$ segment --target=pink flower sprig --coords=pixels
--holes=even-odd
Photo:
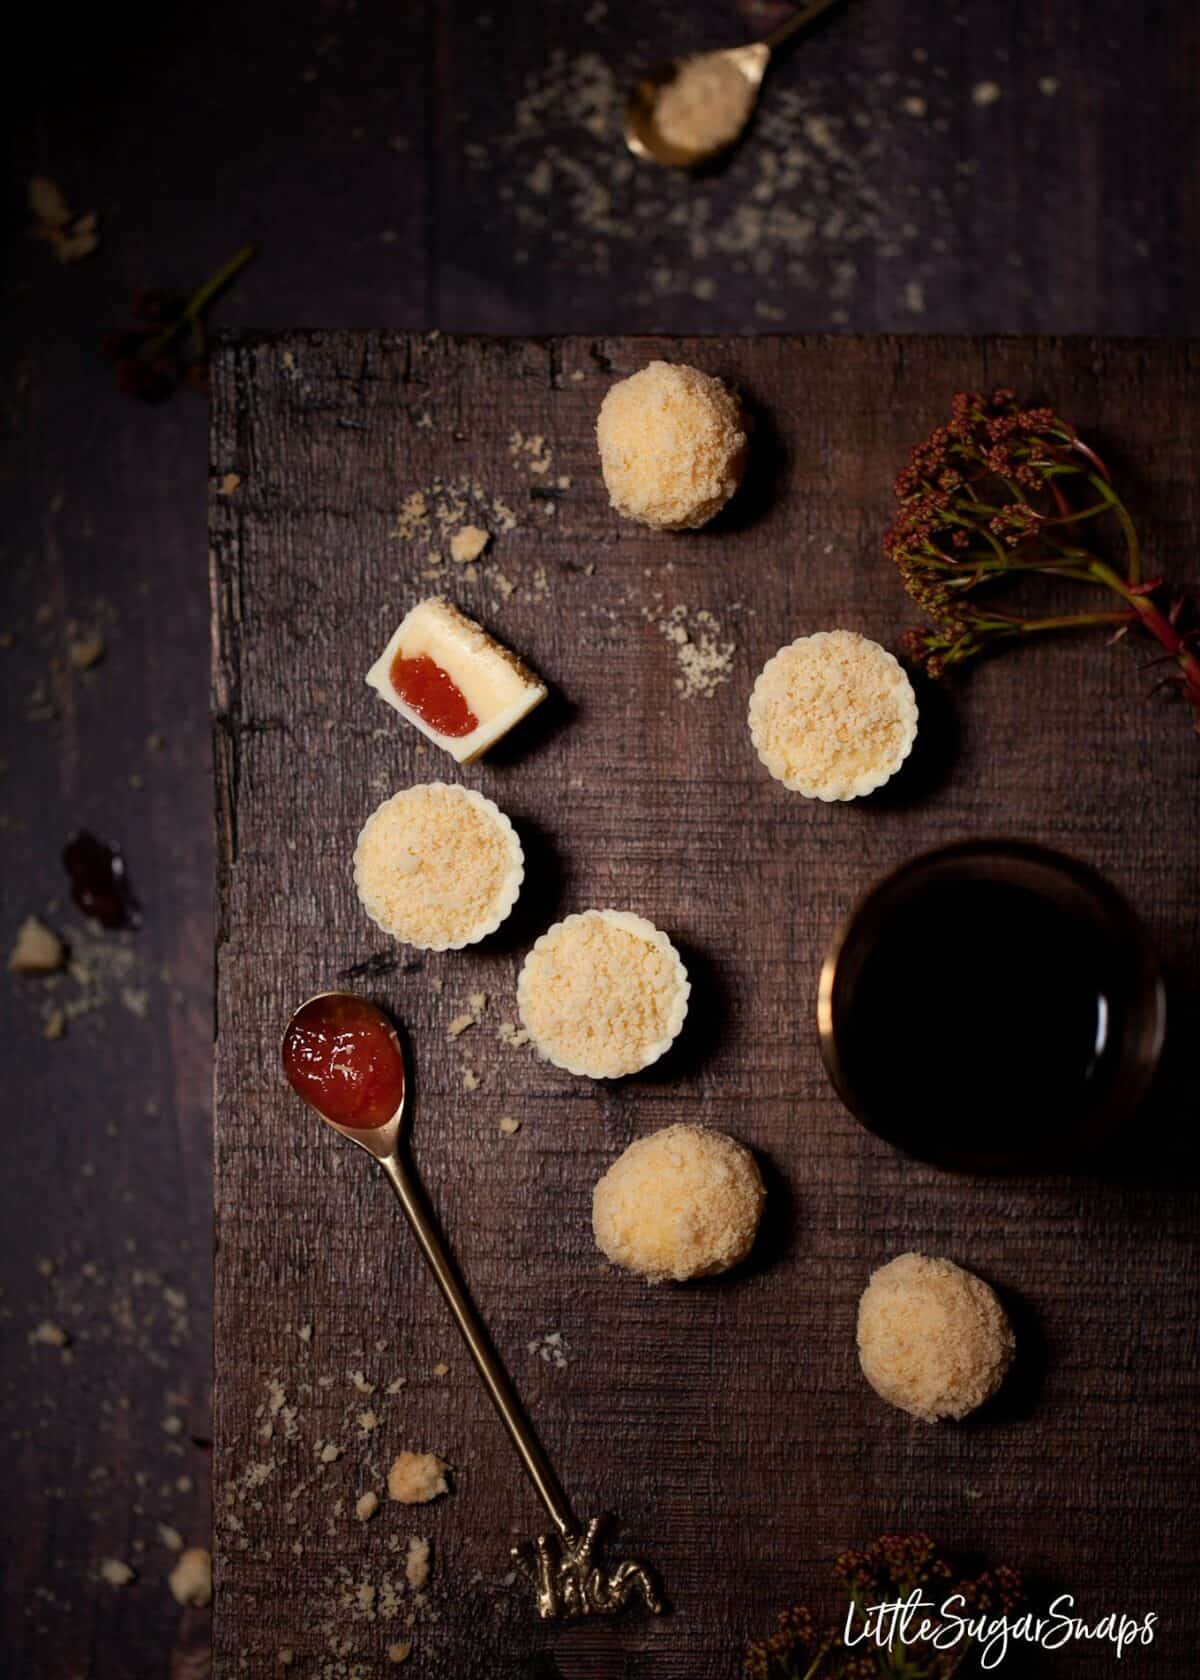
[[[952,1680],[970,1659],[974,1648],[970,1638],[941,1648],[928,1641],[880,1649],[876,1643],[847,1648],[843,1625],[821,1628],[808,1608],[798,1605],[778,1614],[774,1631],[748,1645],[743,1659],[742,1680]],[[833,1566],[840,1589],[864,1615],[868,1605],[903,1600],[916,1589],[937,1605],[956,1595],[964,1599],[964,1614],[1015,1615],[1025,1604],[1021,1574],[1005,1565],[965,1576],[925,1533],[883,1535],[866,1549],[843,1552]]]
[[[884,553],[897,567],[909,595],[934,623],[906,634],[906,649],[935,677],[989,649],[1039,632],[1104,627],[1117,639],[1136,628],[1157,640],[1165,670],[1159,684],[1178,690],[1191,706],[1200,733],[1200,632],[1188,593],[1169,590],[1162,578],[1144,579],[1141,551],[1133,521],[1102,460],[1050,407],[1020,408],[1010,390],[960,394],[953,399],[951,420],[916,447],[895,485],[899,512],[884,539]],[[996,599],[1000,587],[1031,574],[1050,575],[1102,589],[1117,602],[1078,612],[1018,615]],[[1092,534],[1115,534],[1119,560],[1107,557],[1092,544]]]

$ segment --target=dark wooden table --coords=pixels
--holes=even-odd
[[[781,640],[839,624],[894,644],[912,610],[879,550],[895,468],[959,390],[994,380],[1051,400],[1131,463],[1153,565],[1186,565],[1200,532],[1196,436],[1167,422],[1195,402],[1197,346],[1050,340],[856,339],[495,341],[375,334],[252,338],[217,361],[211,474],[241,481],[212,505],[219,848],[216,1202],[217,1673],[264,1673],[282,1646],[310,1673],[330,1650],[374,1673],[390,1640],[412,1638],[421,1673],[500,1676],[546,1646],[565,1676],[732,1677],[742,1642],[796,1598],[823,1593],[827,1559],[882,1532],[916,1526],[1075,1594],[1083,1615],[1156,1612],[1159,1642],[1125,1660],[1139,1676],[1175,1674],[1188,1661],[1195,1611],[1194,1337],[1199,1285],[1192,1085],[1172,1080],[1126,1161],[1100,1174],[1000,1181],[949,1175],[905,1160],[855,1126],[825,1082],[815,1038],[814,991],[821,955],[841,916],[870,881],[919,849],[966,835],[1007,833],[1064,847],[1108,872],[1147,918],[1171,976],[1178,1046],[1195,1041],[1198,923],[1197,746],[1184,711],[1147,700],[1138,657],[1090,637],[1016,651],[983,667],[950,695],[923,695],[926,739],[909,769],[876,800],[832,807],[790,796],[761,771],[744,725],[750,683]],[[306,1116],[274,1070],[281,1028],[298,1000],[352,974],[406,1023],[419,1075],[411,1147],[482,1308],[581,1509],[620,1511],[628,1542],[662,1568],[672,1616],[547,1631],[510,1577],[507,1550],[540,1516],[390,1199],[363,1159]],[[635,908],[671,931],[692,968],[696,1003],[680,1048],[647,1075],[611,1085],[573,1079],[500,1042],[523,952],[551,919],[595,903]],[[349,873],[354,837],[369,810],[395,788],[442,776],[481,788],[511,813],[529,844],[529,880],[513,922],[477,950],[431,956],[396,948],[360,912]],[[592,1183],[631,1139],[678,1119],[725,1126],[762,1153],[772,1189],[766,1237],[746,1272],[690,1289],[649,1289],[599,1263],[588,1222]],[[1022,1373],[993,1412],[961,1428],[930,1428],[883,1408],[856,1370],[854,1305],[872,1267],[910,1247],[949,1255],[995,1281],[1013,1304],[1023,1339]],[[759,415],[755,471],[740,504],[699,535],[657,535],[615,519],[596,470],[592,424],[604,389],[654,355],[694,362],[738,384]],[[382,708],[361,677],[408,604],[437,587],[484,620],[554,684],[554,703],[493,759],[460,772]],[[354,1520],[353,1503],[403,1447],[434,1449],[456,1466],[453,1496],[433,1507]],[[456,484],[472,509],[504,502],[517,517],[472,576],[428,564],[447,547],[435,513]],[[686,695],[665,626],[676,608],[693,637],[711,612],[731,669],[711,695]],[[387,1600],[409,1532],[432,1537],[436,1563],[429,1610]],[[1107,1674],[1112,1655],[1083,1646],[1058,1655],[1057,1675]],[[425,493],[435,530],[406,530],[398,515],[411,491]],[[489,999],[479,1023],[456,1038],[447,1029],[477,990]],[[544,437],[548,471],[509,447],[514,433]],[[538,1356],[554,1332],[567,1349],[561,1366]]]
[[[217,0],[202,9],[142,4],[120,15],[35,7],[24,51],[5,54],[9,181],[0,269],[5,310],[0,631],[16,639],[0,653],[5,938],[33,910],[104,960],[108,981],[60,1042],[41,1038],[50,997],[38,982],[0,986],[0,1024],[14,1053],[12,1108],[41,1117],[4,1185],[2,1429],[12,1446],[1,1527],[0,1654],[21,1675],[119,1680],[202,1659],[207,1617],[179,1611],[163,1585],[171,1561],[156,1524],[205,1541],[207,1404],[212,898],[203,402],[186,395],[157,410],[121,398],[100,347],[142,286],[192,287],[249,237],[263,253],[220,309],[225,324],[534,331],[1200,331],[1200,203],[1194,173],[1200,28],[1194,4],[1167,0],[1152,12],[1104,0],[1079,13],[1012,3],[851,0],[778,68],[754,145],[725,173],[695,185],[625,170],[614,127],[620,91],[634,69],[678,49],[746,37],[783,8],[707,1],[681,12],[666,2],[508,9],[425,3],[385,9],[327,0],[298,10]],[[146,913],[131,955],[98,950],[64,900],[61,843],[81,823],[124,842]],[[25,182],[39,172],[59,181],[75,209],[101,212],[101,250],[71,269],[26,235]],[[64,660],[70,622],[104,626],[104,663],[81,674]],[[75,1365],[25,1337],[49,1317],[75,1337]],[[127,1557],[140,1579],[116,1590],[97,1577],[103,1556]],[[186,1295],[187,1322],[158,1322],[165,1287]],[[35,1266],[56,1260],[53,1285]]]

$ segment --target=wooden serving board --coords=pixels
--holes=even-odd
[[[215,743],[220,867],[216,1120],[216,1339],[217,1675],[272,1675],[281,1649],[298,1675],[384,1675],[389,1643],[412,1640],[411,1672],[454,1680],[522,1674],[546,1651],[566,1680],[722,1680],[737,1673],[742,1643],[797,1599],[836,1616],[831,1558],[888,1530],[917,1528],[1075,1594],[1081,1615],[1157,1613],[1159,1640],[1123,1659],[1137,1677],[1187,1673],[1195,1649],[1198,1462],[1194,1448],[1200,1220],[1195,1190],[1199,744],[1181,707],[1148,696],[1147,651],[1087,637],[1013,650],[923,703],[921,747],[906,773],[874,800],[830,807],[788,794],[756,762],[744,722],[751,681],[778,644],[813,629],[845,625],[894,646],[914,614],[880,549],[896,470],[961,388],[1001,383],[1052,402],[1110,455],[1146,532],[1152,568],[1194,576],[1200,539],[1200,347],[1192,343],[934,339],[495,341],[337,332],[258,338],[227,347],[215,361],[212,524]],[[999,832],[1064,847],[1110,874],[1148,920],[1171,977],[1176,1068],[1122,1171],[999,1182],[914,1165],[862,1131],[837,1102],[818,1061],[813,998],[822,951],[855,897],[896,862],[939,842]],[[509,1575],[508,1546],[544,1524],[386,1188],[364,1157],[306,1117],[278,1074],[279,1035],[294,1004],[376,955],[399,966],[350,981],[400,1015],[416,1049],[413,1156],[484,1314],[579,1510],[620,1513],[623,1545],[661,1570],[673,1614],[547,1628]],[[499,1041],[525,948],[557,916],[590,905],[631,907],[671,932],[692,970],[694,1006],[681,1045],[650,1073],[611,1086],[574,1079]],[[501,935],[469,953],[415,954],[389,946],[356,904],[349,863],[357,828],[395,788],[441,777],[482,789],[512,815],[527,846],[527,889]],[[592,1183],[631,1140],[678,1119],[728,1128],[760,1153],[771,1185],[766,1232],[746,1269],[699,1287],[649,1289],[601,1264],[589,1230]],[[998,1284],[1015,1311],[1025,1358],[1000,1403],[966,1427],[925,1427],[882,1405],[858,1374],[855,1303],[872,1267],[910,1247],[953,1257]],[[701,534],[657,535],[615,518],[598,477],[592,426],[605,388],[653,356],[692,362],[737,384],[758,415],[751,483],[724,518]],[[553,684],[553,700],[488,761],[460,771],[380,703],[362,677],[409,603],[440,589],[495,631]],[[434,1449],[455,1467],[452,1496],[419,1511],[388,1504],[360,1523],[352,1507],[403,1447]],[[497,533],[474,581],[454,566],[422,574],[447,541],[399,518],[414,489],[434,508],[463,480],[462,516]],[[727,679],[708,696],[679,692],[679,656],[663,625],[677,607],[694,638],[710,612],[731,652]],[[411,1630],[402,1556],[410,1533],[433,1541],[433,1584]],[[1077,1645],[1044,1662],[1058,1676],[1110,1675],[1111,1647]],[[452,1041],[446,1028],[478,990],[489,996],[482,1021]]]

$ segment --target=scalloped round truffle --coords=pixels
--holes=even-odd
[[[566,917],[540,937],[527,955],[518,980],[517,999],[521,1020],[542,1058],[571,1073],[594,1078],[616,1078],[639,1071],[662,1056],[679,1033],[686,1014],[690,985],[683,963],[667,936],[646,919],[629,912],[593,909]]]
[[[847,801],[870,793],[885,783],[908,757],[917,733],[917,705],[909,678],[893,654],[867,638],[850,631],[836,630],[803,637],[780,649],[764,666],[751,693],[748,719],[752,741],[763,764],[778,781],[805,796],[826,801]]]
[[[496,930],[514,906],[524,875],[523,850],[510,820],[494,803],[476,791],[435,781],[401,790],[374,810],[359,835],[354,855],[354,880],[363,907],[379,927],[401,942],[429,950],[455,949],[477,942]]]
[[[948,1260],[909,1251],[874,1271],[859,1303],[857,1335],[861,1367],[868,1382],[885,1401],[927,1422],[967,1416],[998,1391],[1011,1362],[1016,1343],[1009,1320],[993,1290],[981,1279]]]
[[[689,366],[655,360],[609,389],[600,407],[596,430],[603,475],[613,508],[623,516],[658,529],[679,530],[701,527],[716,515],[740,485],[748,450],[745,418],[737,398],[717,379]]]
[[[726,1271],[745,1259],[753,1245],[766,1195],[761,1175],[752,1153],[725,1133],[692,1125],[675,1124],[631,1144],[597,1183],[593,1195],[593,1229],[598,1246],[611,1262],[655,1282],[669,1280],[680,1282]]]

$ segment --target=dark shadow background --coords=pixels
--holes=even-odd
[[[511,333],[917,331],[1181,334],[1198,330],[1200,14],[1191,0],[1054,6],[1015,0],[850,0],[777,65],[750,141],[723,171],[695,182],[635,166],[619,144],[619,101],[633,71],[682,49],[729,44],[778,21],[786,6],[586,0],[521,6],[376,0],[216,1],[206,7],[38,8],[4,48],[9,140],[4,209],[0,570],[2,937],[37,912],[70,941],[74,968],[54,981],[7,976],[0,995],[7,1092],[0,1432],[7,1446],[0,1670],[27,1678],[206,1673],[207,1613],[179,1610],[162,1583],[173,1559],[159,1524],[206,1544],[212,893],[205,514],[207,405],[189,390],[152,409],[120,393],[101,348],[142,286],[193,288],[248,239],[262,252],[213,317],[221,327],[366,326]],[[79,826],[123,844],[145,916],[136,934],[95,935],[66,900],[60,849]],[[99,212],[100,249],[71,267],[29,234],[28,180],[52,177],[76,212]],[[94,630],[104,637],[100,663],[77,670],[69,649]],[[126,1560],[140,1578],[120,1589],[98,1577],[102,1558]],[[44,1322],[66,1332],[68,1346],[30,1338]],[[56,1010],[66,1035],[44,1036]]]

